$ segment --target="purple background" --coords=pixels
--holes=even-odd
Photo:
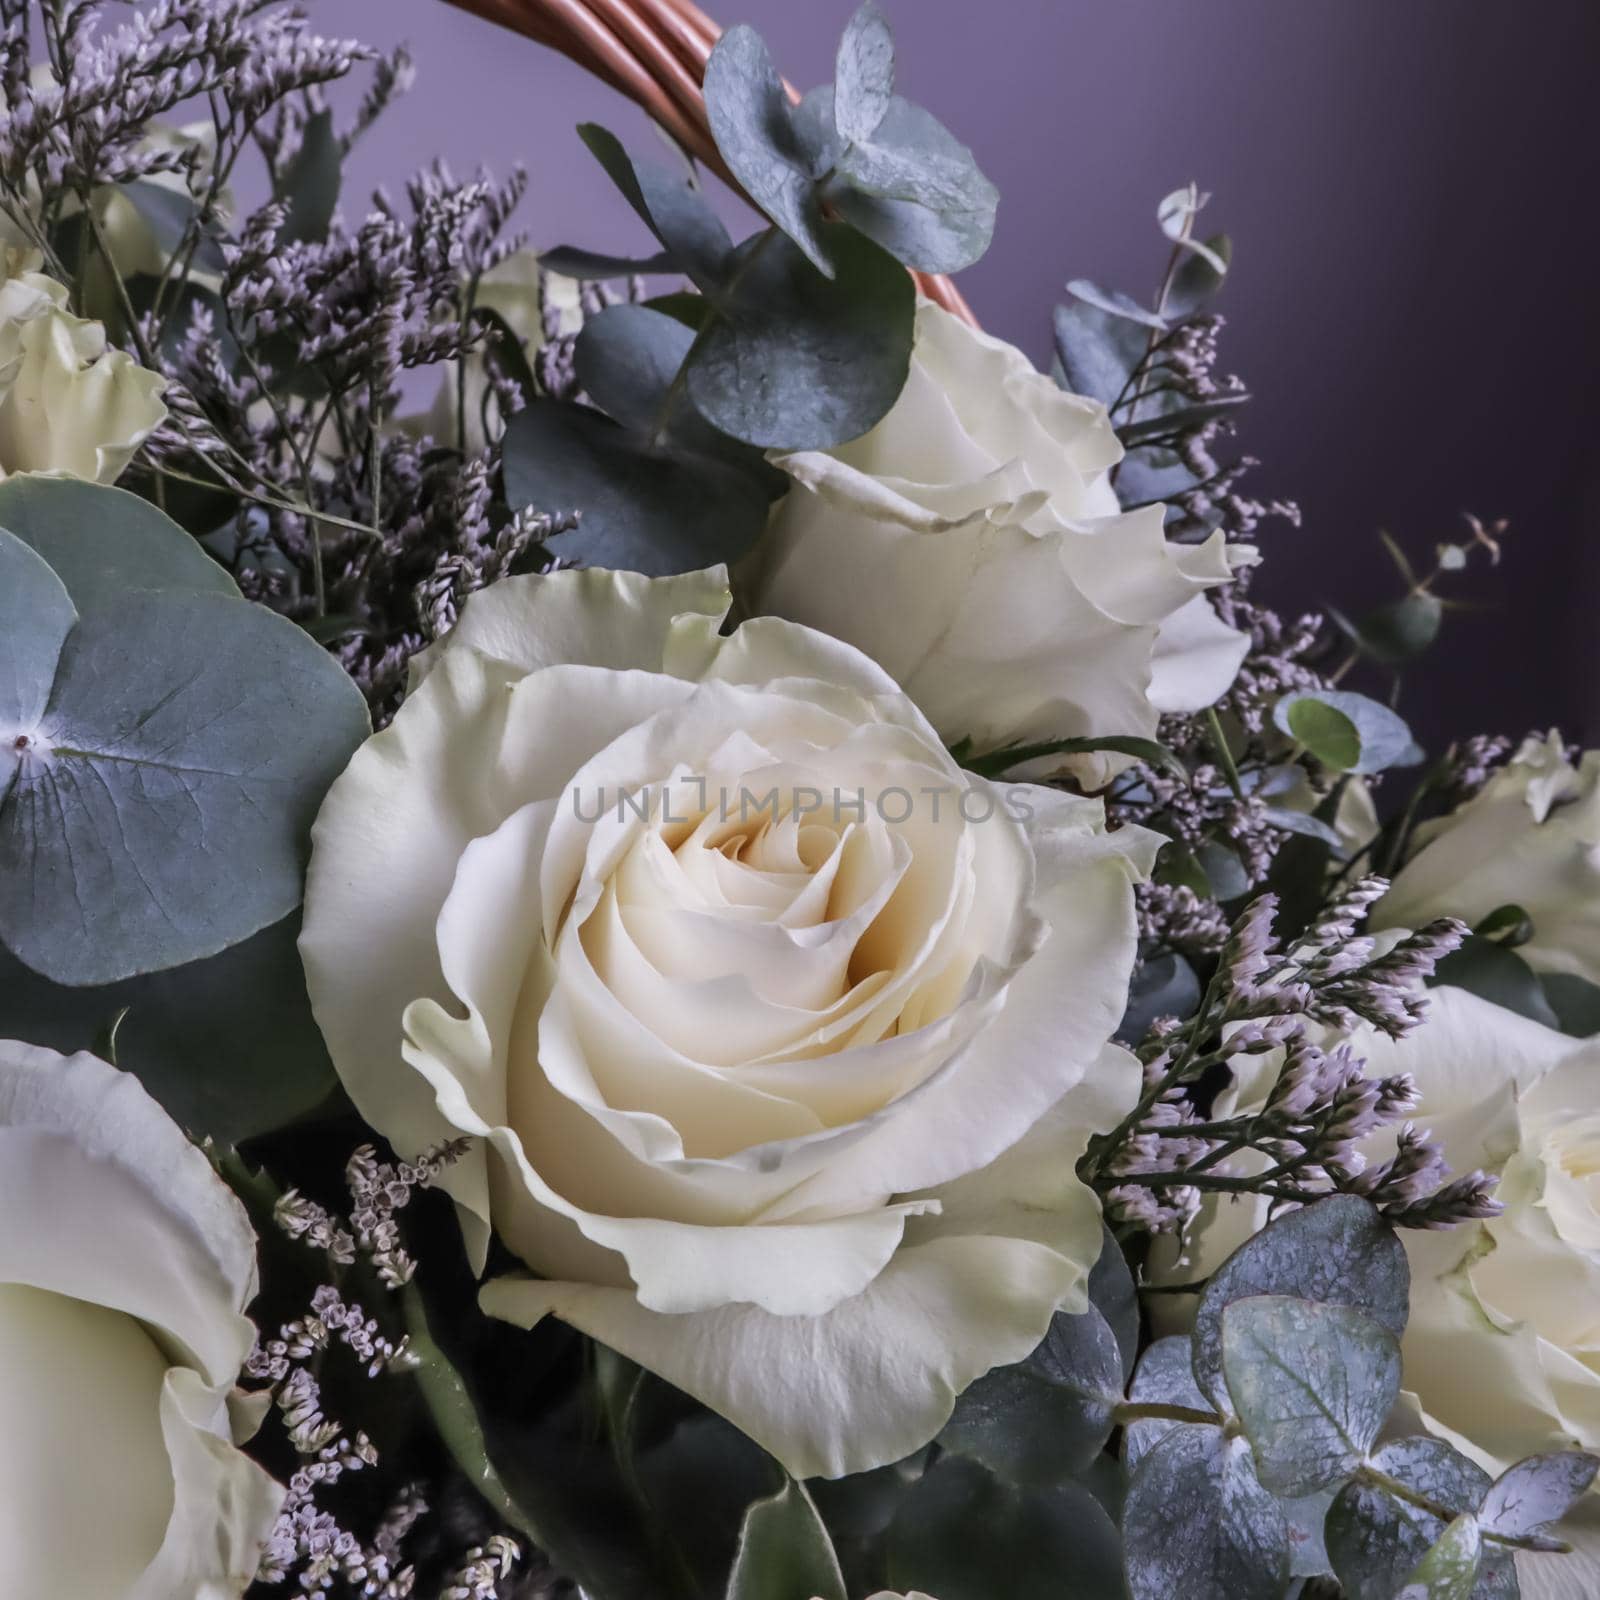
[[[1243,446],[1262,460],[1256,492],[1299,499],[1306,527],[1271,526],[1262,592],[1281,607],[1359,606],[1400,592],[1375,536],[1385,526],[1420,560],[1461,530],[1460,511],[1512,519],[1503,566],[1471,576],[1469,592],[1492,609],[1446,617],[1444,641],[1403,702],[1425,743],[1480,729],[1513,733],[1557,721],[1570,736],[1600,737],[1600,550],[1593,535],[1600,510],[1600,279],[1594,219],[1600,172],[1593,89],[1600,70],[1600,7],[1590,0],[998,0],[882,0],[899,36],[901,85],[970,144],[1003,195],[994,247],[961,284],[984,326],[1046,360],[1051,307],[1072,275],[1148,295],[1165,259],[1154,204],[1191,176],[1215,196],[1205,218],[1235,237],[1235,272],[1223,297],[1225,366],[1244,375],[1258,398],[1240,427]],[[317,0],[316,26],[385,46],[407,39],[418,58],[419,84],[352,156],[346,206],[437,154],[460,170],[525,162],[533,178],[521,217],[532,243],[639,249],[645,236],[573,135],[578,120],[600,120],[648,151],[643,115],[567,60],[435,0]],[[803,87],[830,76],[831,51],[854,0],[732,0],[718,20],[758,25],[786,75]]]

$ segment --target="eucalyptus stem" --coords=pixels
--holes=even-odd
[[[1225,1419],[1218,1413],[1176,1404],[1163,1403],[1125,1402],[1113,1407],[1112,1418],[1117,1425],[1124,1426],[1143,1420],[1161,1420],[1223,1427]]]
[[[1428,1513],[1446,1524],[1453,1522],[1460,1513],[1368,1463],[1363,1463],[1354,1474],[1356,1478],[1400,1500]],[[1572,1546],[1542,1534],[1527,1538],[1500,1533],[1488,1528],[1481,1528],[1482,1538],[1506,1547],[1545,1553],[1571,1553]]]

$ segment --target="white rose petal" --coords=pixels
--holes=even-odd
[[[1131,888],[1158,842],[1135,828],[1108,835],[1099,802],[964,775],[888,673],[845,643],[769,617],[720,634],[728,594],[720,572],[659,581],[590,570],[506,581],[471,599],[455,632],[425,661],[399,714],[336,782],[316,825],[302,945],[314,1007],[345,1085],[368,1120],[407,1153],[464,1132],[477,1142],[443,1177],[480,1264],[492,1230],[541,1277],[488,1284],[483,1304],[514,1322],[557,1314],[720,1409],[799,1474],[842,1474],[897,1458],[931,1437],[971,1379],[1034,1348],[1058,1305],[1079,1303],[1100,1242],[1098,1206],[1071,1173],[1090,1131],[1111,1126],[1137,1094],[1138,1070],[1105,1044],[1121,1015],[1135,943]]]
[[[1224,581],[1255,552],[1226,546],[1220,534],[1195,547],[1168,543],[1159,506],[1122,514],[1107,473],[1123,454],[1103,406],[1062,391],[1015,350],[929,304],[921,305],[909,381],[896,405],[872,431],[836,450],[775,456],[794,482],[740,585],[749,609],[818,627],[866,651],[898,680],[948,741],[969,738],[979,749],[1073,737],[1153,734],[1161,711],[1199,709],[1226,693],[1249,641],[1219,620],[1201,591]],[[1077,757],[1075,767],[1096,782],[1125,762],[1114,757]]]
[[[1418,850],[1396,876],[1389,893],[1374,909],[1374,926],[1415,926],[1447,914],[1474,925],[1503,905],[1520,905],[1533,923],[1533,936],[1517,950],[1536,970],[1572,975],[1600,985],[1600,752],[1586,752],[1576,766],[1567,761],[1561,739],[1553,733],[1544,739],[1531,738],[1479,793],[1453,813],[1417,830]]]
[[[133,1079],[87,1054],[71,1055],[0,1041],[0,1205],[14,1222],[0,1237],[0,1593],[71,1595],[76,1600],[226,1600],[250,1584],[282,1497],[282,1489],[235,1447],[228,1398],[255,1337],[243,1310],[255,1293],[255,1242],[242,1208],[193,1146]]]

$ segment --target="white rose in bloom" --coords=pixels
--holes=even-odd
[[[1473,926],[1502,905],[1521,905],[1533,923],[1533,937],[1517,951],[1539,971],[1569,974],[1600,985],[1600,752],[1586,752],[1576,767],[1568,761],[1558,734],[1530,739],[1475,797],[1451,814],[1417,830],[1420,847],[1395,878],[1389,893],[1374,907],[1374,926],[1415,926],[1440,915],[1456,916]]]
[[[234,1445],[228,1398],[255,1337],[243,1310],[255,1293],[255,1241],[242,1207],[138,1082],[86,1053],[70,1056],[7,1040],[0,1052],[0,1308],[0,1594],[71,1600],[236,1600],[251,1581],[281,1501],[282,1490]]]
[[[948,742],[969,737],[978,750],[1089,735],[1152,735],[1160,712],[1199,710],[1227,692],[1248,646],[1245,636],[1221,623],[1201,590],[1231,577],[1230,554],[1219,533],[1197,547],[1167,543],[1160,505],[1122,514],[1107,473],[1124,453],[1102,404],[1066,393],[1012,348],[927,302],[919,306],[910,376],[892,411],[867,434],[835,450],[774,456],[793,481],[741,590],[749,609],[816,626],[865,650],[902,684]],[[1098,756],[1075,765],[1094,781],[1127,762]]]
[[[485,1309],[526,1326],[555,1314],[702,1399],[803,1475],[838,1475],[898,1459],[933,1436],[970,1380],[1033,1349],[1058,1305],[1082,1306],[1100,1235],[1097,1204],[1072,1171],[1090,1131],[1109,1127],[1137,1095],[1137,1066],[1107,1040],[1122,1012],[1136,939],[1131,891],[1159,841],[1136,828],[1107,834],[1100,804],[1044,789],[969,780],[893,681],[853,648],[784,621],[759,620],[718,636],[729,598],[721,572],[661,580],[597,570],[508,580],[476,596],[389,728],[372,738],[333,787],[315,827],[301,945],[314,1007],[342,1079],[364,1116],[406,1153],[462,1133],[479,1139],[445,1177],[479,1263],[491,1228],[542,1278],[489,1284]]]
[[[20,471],[68,475],[105,483],[114,482],[142,444],[167,415],[161,398],[165,379],[138,366],[125,352],[108,351],[102,325],[72,315],[66,308],[67,288],[41,273],[15,270],[19,258],[12,253],[0,269],[0,479]]]

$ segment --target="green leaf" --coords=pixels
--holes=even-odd
[[[962,758],[966,768],[982,776],[1000,777],[1025,763],[1057,755],[1085,754],[1107,751],[1125,755],[1164,771],[1186,784],[1191,776],[1178,755],[1156,740],[1130,736],[1102,736],[1096,735],[1008,747]]]
[[[324,110],[314,113],[305,123],[301,144],[276,183],[274,199],[287,203],[288,213],[278,242],[318,242],[326,238],[338,201],[342,179],[342,147],[333,129],[331,111]]]
[[[0,805],[0,940],[29,967],[63,984],[101,984],[211,956],[287,915],[299,902],[309,827],[325,791],[369,730],[364,702],[345,672],[295,625],[262,607],[216,594],[134,590],[84,607],[63,644],[30,630],[29,656],[18,664],[30,683],[51,686],[44,711],[18,728]],[[0,533],[0,546],[24,549],[14,536]]]
[[[1234,1301],[1257,1295],[1286,1295],[1324,1303],[1351,1306],[1366,1313],[1397,1338],[1404,1331],[1408,1312],[1410,1274],[1405,1250],[1371,1203],[1356,1196],[1336,1195],[1280,1217],[1244,1243],[1210,1279],[1196,1309],[1193,1337],[1194,1371],[1201,1390],[1220,1406],[1227,1401],[1222,1365],[1222,1321],[1225,1308]]]
[[[1211,1403],[1195,1383],[1189,1335],[1168,1336],[1152,1343],[1140,1359],[1127,1395],[1133,1403],[1175,1405],[1203,1411],[1211,1410]],[[1129,1471],[1135,1471],[1145,1455],[1175,1428],[1208,1426],[1161,1418],[1146,1418],[1129,1423],[1123,1434],[1123,1459]]]
[[[1479,1525],[1471,1513],[1465,1513],[1455,1519],[1408,1577],[1396,1600],[1468,1600],[1474,1591],[1480,1564],[1481,1540]]]
[[[1167,332],[1168,321],[1158,313],[1146,308],[1121,291],[1106,290],[1086,279],[1073,279],[1066,284],[1067,291],[1076,298],[1115,318],[1120,318],[1158,332]]]
[[[1078,299],[1054,308],[1055,350],[1063,386],[1073,393],[1096,399],[1110,408],[1121,397],[1132,374],[1147,353],[1149,335],[1140,325]]]
[[[189,194],[146,179],[136,179],[117,186],[117,191],[127,199],[143,221],[161,255],[168,258],[175,256],[192,228],[197,226],[198,204]],[[205,272],[221,273],[226,267],[220,231],[214,223],[199,232],[192,258],[193,266]]]
[[[1113,1428],[1113,1413],[1123,1396],[1122,1356],[1117,1340],[1105,1318],[1092,1306],[1081,1315],[1056,1314],[1044,1340],[1025,1361],[981,1375],[961,1396],[938,1442],[946,1449],[978,1460],[1005,1479],[1017,1483],[1051,1483],[1083,1471],[1104,1446]]]
[[[832,279],[834,270],[822,229],[821,215],[810,163],[798,137],[788,96],[763,39],[749,24],[739,24],[722,33],[705,66],[704,95],[708,120],[718,148],[732,173],[751,199],[786,235],[821,274]]]
[[[1255,1452],[1258,1479],[1271,1492],[1282,1497],[1304,1497],[1349,1476],[1364,1457],[1393,1408],[1401,1383],[1398,1339],[1373,1320],[1351,1307],[1318,1303],[1289,1296],[1268,1295],[1233,1301],[1223,1318],[1223,1365],[1230,1398]]]
[[[77,608],[113,601],[131,589],[166,590],[240,596],[232,577],[193,538],[156,507],[128,491],[69,478],[50,478],[24,474],[0,482],[0,525],[44,559],[64,585]]]
[[[1279,729],[1305,746],[1320,762],[1334,770],[1370,774],[1393,766],[1414,764],[1418,751],[1407,724],[1391,709],[1358,693],[1338,690],[1320,690],[1314,693],[1295,692],[1281,697],[1272,713]]]
[[[315,1111],[337,1087],[337,1079],[309,1005],[297,945],[300,917],[297,912],[209,959],[100,987],[66,988],[36,974],[0,948],[0,1035],[68,1052],[95,1050],[116,1018],[116,1064],[136,1076],[175,1121],[192,1135],[227,1147],[275,1130]]]
[[[848,23],[837,52],[834,89],[834,123],[841,141],[862,142],[871,140],[888,113],[894,90],[895,48],[889,24],[872,0],[866,0]]]
[[[1561,1031],[1573,1037],[1586,1038],[1600,1031],[1600,986],[1576,975],[1560,973],[1543,973],[1540,980],[1545,997]]]
[[[895,95],[872,140],[844,143],[824,166],[835,173],[825,190],[829,204],[849,223],[880,244],[906,266],[925,272],[956,272],[982,257],[993,237],[999,192],[978,167],[974,155],[927,111]],[[818,115],[826,112],[828,90],[819,91]]]
[[[1089,1490],[1074,1482],[1033,1489],[1006,1484],[972,1460],[950,1455],[941,1459],[907,1492],[887,1535],[887,1581],[896,1591],[925,1593],[941,1600],[993,1600],[1002,1591],[1008,1600],[1060,1600],[1065,1590],[1076,1600],[1123,1600],[1120,1541],[1110,1517]]]
[[[1476,933],[1467,936],[1460,947],[1438,962],[1427,982],[1430,987],[1449,986],[1460,988],[1503,1008],[1553,1028],[1560,1028],[1559,1019],[1548,998],[1545,984],[1522,956],[1492,939]]]
[[[1404,666],[1426,652],[1437,638],[1443,619],[1443,604],[1435,595],[1420,591],[1374,609],[1354,624],[1335,611],[1329,611],[1336,622],[1367,656],[1383,665],[1394,668]]]
[[[1289,1579],[1289,1529],[1281,1507],[1257,1482],[1248,1444],[1216,1428],[1179,1424],[1145,1453],[1130,1483],[1122,1521],[1128,1586],[1136,1600],[1279,1600]]]
[[[683,175],[648,162],[634,162],[614,135],[598,124],[580,124],[577,133],[630,204],[677,264],[702,290],[721,281],[733,248],[731,238],[702,192]]]
[[[741,247],[740,261],[726,292],[716,297],[718,318],[704,329],[687,365],[689,394],[700,414],[722,432],[762,448],[826,450],[866,432],[889,411],[904,386],[909,369],[916,297],[911,277],[887,253],[843,224],[824,224],[822,233],[837,271],[833,280],[821,278],[786,236],[772,231]]]
[[[1535,934],[1533,919],[1521,905],[1505,904],[1495,908],[1482,918],[1472,931],[1479,936],[1492,940],[1505,949],[1514,949],[1528,942]]]
[[[576,247],[563,245],[539,252],[539,262],[542,269],[576,279],[587,280],[619,278],[637,275],[659,275],[675,271],[676,257],[670,252],[664,251],[648,257],[626,257],[589,251]]]
[[[1478,1512],[1485,1531],[1516,1538],[1539,1533],[1558,1523],[1587,1492],[1600,1469],[1600,1459],[1588,1452],[1571,1451],[1532,1456],[1514,1464],[1492,1484]]]
[[[1444,1534],[1446,1522],[1377,1485],[1358,1478],[1340,1489],[1329,1510],[1324,1527],[1331,1567],[1350,1600],[1392,1600],[1430,1548]],[[1425,1436],[1398,1439],[1382,1447],[1372,1458],[1372,1467],[1419,1495],[1449,1510],[1452,1516],[1477,1510],[1489,1488],[1488,1475],[1444,1441]],[[1482,1565],[1473,1594],[1476,1600],[1516,1600],[1518,1588],[1512,1551],[1490,1544],[1484,1548]]]
[[[1217,234],[1205,240],[1203,250],[1190,250],[1180,263],[1169,286],[1164,306],[1165,314],[1173,320],[1182,320],[1200,311],[1222,287],[1232,258],[1232,240],[1225,234]]]
[[[845,1600],[844,1581],[827,1531],[803,1485],[791,1480],[773,1497],[752,1503],[746,1515],[725,1600],[797,1600],[802,1595],[820,1600]]]

